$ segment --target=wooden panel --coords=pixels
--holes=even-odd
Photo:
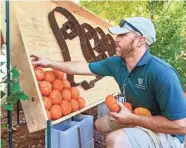
[[[12,66],[17,65],[21,75],[20,76],[20,82],[22,90],[30,97],[30,100],[25,101],[21,101],[21,102],[25,116],[25,117],[29,131],[32,132],[40,130],[46,127],[46,118],[47,118],[43,111],[44,107],[42,102],[41,104],[39,97],[41,97],[41,95],[37,92],[39,91],[37,85],[35,78],[34,76],[33,78],[34,73],[32,69],[31,68],[31,64],[28,52],[25,49],[22,38],[20,33],[15,14],[13,10],[13,5],[15,4],[11,2],[10,7],[10,58],[11,64]],[[5,32],[3,29],[3,34],[5,34]],[[5,8],[4,4],[3,9]],[[4,16],[3,14],[2,17]]]
[[[42,102],[42,98],[40,94],[38,89],[37,82],[34,76],[34,73],[31,67],[31,62],[29,58],[29,54],[37,54],[52,60],[63,61],[63,58],[59,47],[51,29],[48,20],[48,13],[55,8],[57,4],[52,2],[30,2],[12,2],[14,9],[15,16],[11,16],[11,37],[10,41],[11,45],[11,61],[12,65],[17,64],[21,72],[21,82],[23,90],[31,97],[35,98],[34,101],[30,100],[28,101],[22,102],[22,105],[26,120],[29,132],[37,131],[46,127],[46,115],[44,111],[44,106]],[[109,77],[106,77],[96,82],[95,87],[86,91],[82,87],[78,86],[81,96],[86,99],[86,107],[82,109],[67,116],[52,122],[52,124],[58,123],[79,113],[96,105],[104,101],[105,96],[109,94],[118,92],[119,90],[118,86],[113,78]],[[106,28],[103,28],[107,23],[94,15],[73,4],[73,6],[73,14],[79,22],[81,24],[87,22],[95,28],[99,25],[103,29],[105,33],[108,33]],[[80,45],[80,42],[78,36],[72,40],[65,40],[69,48],[70,54],[72,61],[85,61]],[[83,80],[89,81],[95,79],[95,76],[75,76],[75,82],[80,82]],[[59,25],[61,25],[68,20],[62,15],[56,12],[55,16]],[[60,2],[59,4],[69,8],[71,2]],[[91,17],[91,20],[95,20],[95,22],[91,21],[88,17],[83,17],[79,15],[87,16],[86,15]],[[74,12],[78,12],[77,14],[75,13]]]
[[[98,16],[97,16],[93,13],[88,10],[88,9],[81,7],[73,2],[74,1],[59,1],[51,0],[55,3],[63,7],[76,14],[77,14],[82,17],[87,18],[89,21],[90,24],[90,21],[93,22],[93,23],[105,28],[109,27],[113,26],[112,25],[102,19]]]

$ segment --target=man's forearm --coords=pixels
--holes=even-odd
[[[75,62],[71,61],[67,62],[51,61],[47,64],[49,65],[47,66],[52,68],[57,69],[64,72],[68,74],[75,75],[93,75],[89,69],[88,64],[89,63],[83,62]]]
[[[150,129],[151,130],[155,132],[161,133],[174,134],[186,134],[186,125],[185,125],[183,120],[185,120],[186,119],[182,119],[183,122],[178,121],[180,120],[171,121],[166,118],[162,116],[152,116],[148,117],[146,116],[142,116],[134,115],[132,122],[133,125],[135,126],[139,126]]]

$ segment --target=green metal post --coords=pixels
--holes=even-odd
[[[49,120],[47,120],[47,148],[51,148],[51,121]]]
[[[8,82],[11,80],[10,79],[10,50],[9,35],[9,0],[6,0],[5,6],[6,8],[6,21],[5,19],[6,25],[6,49],[7,65],[7,78]],[[8,120],[9,136],[9,148],[12,148],[12,136],[13,138],[12,133],[12,115],[11,111],[8,111]],[[7,95],[10,96],[11,92],[11,88],[10,83],[9,83],[8,83],[7,88]]]

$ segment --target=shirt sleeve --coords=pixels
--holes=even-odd
[[[113,75],[112,71],[114,67],[113,66],[116,61],[117,59],[118,61],[118,57],[114,56],[112,57],[110,57],[106,59],[96,62],[89,63],[89,68],[91,72],[97,75],[104,76],[113,76]]]
[[[170,120],[178,120],[186,117],[186,99],[184,98],[184,94],[177,74],[173,69],[168,69],[158,75],[156,82],[155,88],[156,98],[159,104],[160,110],[161,108],[162,115],[166,117]]]

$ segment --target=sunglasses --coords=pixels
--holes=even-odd
[[[120,27],[124,27],[125,23],[126,24],[130,27],[136,32],[137,32],[142,36],[144,35],[135,27],[131,24],[125,20],[121,20],[119,24]]]

